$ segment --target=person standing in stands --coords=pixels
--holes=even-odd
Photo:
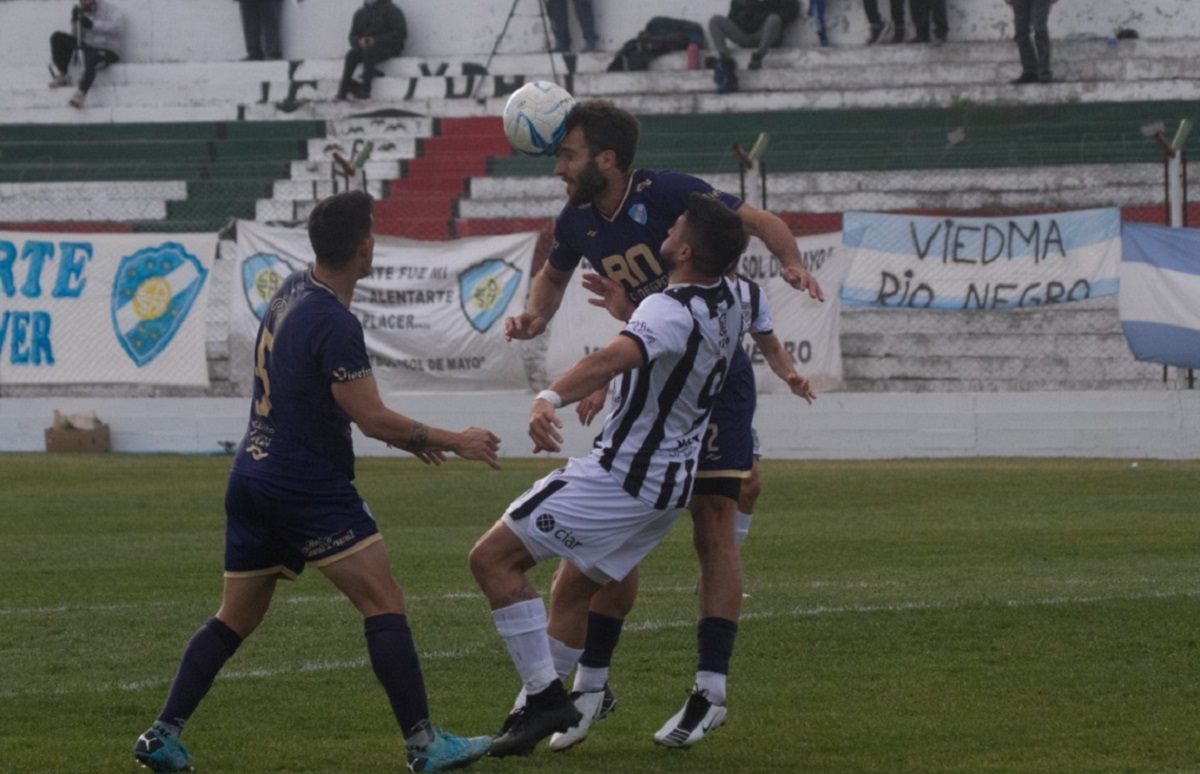
[[[915,32],[915,36],[909,43],[928,43],[932,42],[940,44],[945,42],[948,34],[948,21],[946,0],[911,0],[911,10]],[[930,35],[930,23],[932,17],[932,39]]]
[[[1012,7],[1014,15],[1015,39],[1019,52],[1022,69],[1022,74],[1011,82],[1016,85],[1032,83],[1047,83],[1053,80],[1050,64],[1050,41],[1048,29],[1048,18],[1051,4],[1058,0],[1004,0]]]
[[[238,0],[247,55],[243,61],[282,60],[282,51],[280,35],[280,25],[282,0]]]
[[[568,15],[567,0],[545,0],[545,7],[555,42],[552,53],[566,53],[571,51],[571,39]],[[584,44],[581,51],[585,53],[595,51],[598,43],[598,37],[595,31],[593,4],[592,0],[573,0],[576,16],[584,38]]]
[[[349,97],[366,100],[370,97],[372,80],[384,74],[376,68],[379,63],[401,55],[406,41],[407,27],[404,13],[390,0],[364,0],[363,5],[354,14],[349,36],[350,48],[345,57],[343,73],[337,96],[340,101]],[[361,81],[353,81],[353,74],[360,64],[362,68]]]
[[[70,87],[72,80],[68,71],[72,58],[78,50],[82,59],[84,71],[76,91],[69,101],[71,107],[82,108],[99,69],[119,61],[118,46],[123,26],[122,16],[109,0],[81,0],[72,9],[71,18],[73,33],[57,31],[50,36],[50,46],[52,59],[50,88]]]

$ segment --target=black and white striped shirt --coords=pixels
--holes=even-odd
[[[643,365],[619,377],[608,417],[591,455],[619,481],[627,493],[659,509],[683,508],[690,497],[698,453],[713,401],[723,385],[735,349],[739,347],[743,333],[743,314],[736,283],[724,278],[715,285],[674,285],[643,300],[622,332],[638,343],[643,355]]]

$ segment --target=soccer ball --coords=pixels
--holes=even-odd
[[[535,156],[546,156],[555,154],[564,135],[566,118],[574,103],[574,98],[565,89],[549,81],[533,81],[522,86],[509,97],[503,112],[503,126],[505,134],[513,148],[522,153]]]

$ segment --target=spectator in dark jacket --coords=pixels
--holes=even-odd
[[[709,21],[709,32],[718,55],[714,68],[718,93],[735,92],[738,87],[734,60],[729,51],[727,39],[744,48],[754,48],[748,68],[754,71],[761,68],[763,59],[769,48],[780,45],[784,28],[796,20],[800,13],[799,0],[732,0],[729,12],[727,16],[715,15]]]
[[[389,0],[364,0],[363,5],[353,16],[349,40],[351,48],[345,57],[345,63],[337,98],[344,99],[350,96],[360,99],[369,99],[372,79],[383,74],[375,66],[384,61],[402,54],[407,35],[406,20],[402,11]],[[362,67],[361,82],[354,82],[353,77],[354,71],[361,63]]]

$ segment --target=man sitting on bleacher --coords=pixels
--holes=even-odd
[[[78,89],[68,102],[72,107],[81,108],[92,85],[98,68],[107,66],[119,60],[117,49],[122,30],[122,18],[117,9],[107,0],[81,0],[73,8],[71,17],[73,33],[54,32],[50,39],[52,62],[50,69],[52,75],[51,88],[70,86],[72,82],[68,70],[72,58],[78,50],[82,58],[84,71],[79,83]]]

